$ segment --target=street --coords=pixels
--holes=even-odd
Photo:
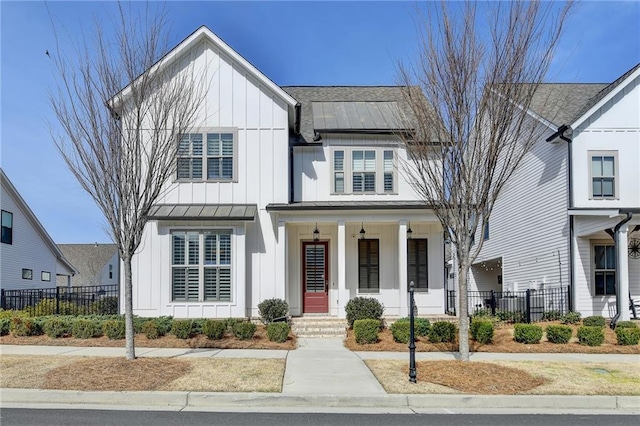
[[[516,425],[546,426],[550,425],[579,426],[586,424],[611,425],[621,426],[638,424],[638,415],[517,415],[513,414],[491,415],[469,414],[327,414],[289,413],[255,413],[132,411],[34,409],[1,409],[0,414],[0,423],[4,426],[18,425],[23,426],[84,425],[101,425],[100,426],[129,424],[138,426],[201,425],[268,426],[296,426],[302,424],[308,425],[391,426],[397,425],[408,426],[416,425],[443,426],[460,425],[489,426],[509,426]]]

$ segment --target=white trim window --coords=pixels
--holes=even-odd
[[[375,193],[376,189],[376,152],[373,150],[354,150],[352,153],[352,175],[353,173],[352,189],[354,193],[361,192]]]
[[[232,282],[231,275],[232,255],[231,230],[208,230],[206,231],[172,231],[172,301],[192,301],[196,302],[211,301],[232,301]]]
[[[395,194],[397,190],[396,161],[396,153],[394,149],[384,148],[356,148],[345,147],[331,150],[331,171],[332,175],[331,190],[332,194]]]
[[[384,186],[384,193],[393,193],[395,188],[394,183],[394,152],[391,150],[385,150],[383,153]]]
[[[599,296],[616,295],[616,261],[615,246],[608,244],[598,244],[593,246],[594,254],[594,277],[595,295]]]
[[[177,176],[178,181],[199,181],[228,182],[236,181],[237,173],[237,131],[233,129],[220,129],[216,130],[206,131],[181,135],[178,145]]]
[[[345,193],[344,167],[344,162],[345,150],[335,150],[333,157],[333,165],[334,181],[333,192],[338,193]]]
[[[612,199],[617,197],[617,187],[616,170],[617,154],[614,150],[607,152],[589,152],[590,164],[591,190],[591,197],[594,199]]]

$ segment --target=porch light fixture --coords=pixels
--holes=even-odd
[[[359,230],[360,238],[361,239],[365,240],[365,236],[366,232],[363,226],[363,222],[362,224],[360,232]]]
[[[413,232],[410,225],[410,221],[408,224],[408,228],[406,232],[407,239],[411,239],[412,237]]]
[[[313,232],[313,241],[317,242],[318,240],[319,242],[319,235],[320,233],[317,226],[317,221],[315,227],[315,228]]]

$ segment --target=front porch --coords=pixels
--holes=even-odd
[[[322,209],[270,208],[277,230],[278,259],[285,259],[285,265],[275,268],[285,273],[276,280],[284,283],[284,299],[288,302],[291,315],[295,317],[315,313],[337,318],[345,318],[345,306],[350,299],[360,296],[376,298],[385,306],[384,316],[408,316],[408,282],[412,280],[421,284],[415,298],[419,314],[443,314],[445,302],[444,279],[444,243],[441,228],[434,215],[423,208],[403,208],[397,205],[392,208],[383,208],[385,204],[377,204],[378,208]]]

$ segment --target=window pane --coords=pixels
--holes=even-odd
[[[362,192],[363,190],[363,177],[361,173],[354,173],[353,176],[353,192]]]
[[[215,268],[204,268],[204,300],[216,300],[218,296],[217,287],[217,274],[218,270]]]
[[[614,195],[614,183],[613,178],[603,178],[602,181],[602,196],[609,197],[613,197]]]
[[[364,170],[364,156],[363,151],[352,151],[352,156],[353,170],[356,171]]]
[[[613,246],[606,246],[606,268],[609,269],[616,269],[616,260],[615,247]]]
[[[605,251],[606,247],[604,246],[594,246],[595,262],[595,268],[598,269],[604,269],[606,268],[606,264]]]
[[[338,172],[340,173],[335,173],[335,192],[338,193],[343,193],[344,191],[344,173],[342,172]]]
[[[173,264],[180,265],[185,264],[185,233],[173,233]]]
[[[595,295],[604,295],[605,293],[604,272],[596,272],[595,275]]]
[[[231,270],[226,268],[222,268],[218,270],[219,278],[219,301],[231,301]]]
[[[343,171],[344,163],[344,151],[334,151],[334,170],[337,171]]]
[[[215,156],[220,155],[220,140],[219,136],[221,136],[217,133],[208,133],[207,136],[207,155],[213,155]]]
[[[190,153],[189,147],[190,143],[190,139],[188,134],[183,134],[180,138],[178,146],[178,155],[184,156],[188,156]]]
[[[604,157],[603,159],[602,174],[603,176],[612,177],[614,176],[614,157]]]
[[[365,170],[370,171],[375,171],[375,151],[365,151]]]
[[[192,174],[191,178],[196,179],[202,179],[203,174],[202,173],[202,158],[193,158],[192,161]]]
[[[379,289],[379,240],[358,240],[359,284],[359,291],[364,292],[377,292]]]
[[[187,233],[188,243],[188,265],[195,265],[199,264],[199,233]]]
[[[389,173],[387,171],[384,175],[384,191],[387,192],[393,192],[393,173]]]
[[[384,170],[387,171],[392,171],[393,169],[393,151],[384,151]]]
[[[201,156],[203,152],[203,141],[202,134],[193,134],[191,135],[192,147],[192,152],[194,156]]]
[[[190,300],[198,300],[199,286],[199,270],[196,268],[188,268],[188,283],[187,292],[188,290],[187,299]]]
[[[223,134],[222,137],[222,155],[227,156],[232,156],[233,154],[233,134]]]
[[[222,158],[222,178],[227,179],[232,179],[233,175],[233,160],[232,156],[227,158]]]
[[[185,268],[173,268],[172,298],[174,300],[185,300],[186,296],[186,272]]]
[[[607,295],[614,295],[616,294],[615,283],[615,272],[609,272],[605,273],[605,283],[606,287],[605,290]]]
[[[220,250],[219,257],[219,265],[231,265],[231,234],[220,234],[219,237]]]
[[[178,161],[177,171],[177,175],[178,179],[188,179],[191,177],[190,174],[190,167],[191,159],[189,158],[179,158]]]
[[[593,156],[592,159],[592,163],[591,167],[592,167],[591,171],[593,177],[598,177],[602,176],[602,157],[600,156]]]
[[[207,265],[212,265],[217,264],[217,234],[209,233],[205,233],[204,238],[204,257],[205,255],[204,264]]]
[[[207,178],[210,179],[217,179],[221,177],[220,164],[220,159],[218,158],[208,158],[207,163]]]
[[[364,176],[364,191],[367,192],[375,192],[375,173],[365,173]]]
[[[593,187],[592,189],[594,198],[596,196],[602,196],[602,183],[600,178],[594,178],[593,181]]]
[[[9,212],[5,211],[2,211],[1,224],[3,227],[7,227],[11,228],[12,226],[13,214]]]

